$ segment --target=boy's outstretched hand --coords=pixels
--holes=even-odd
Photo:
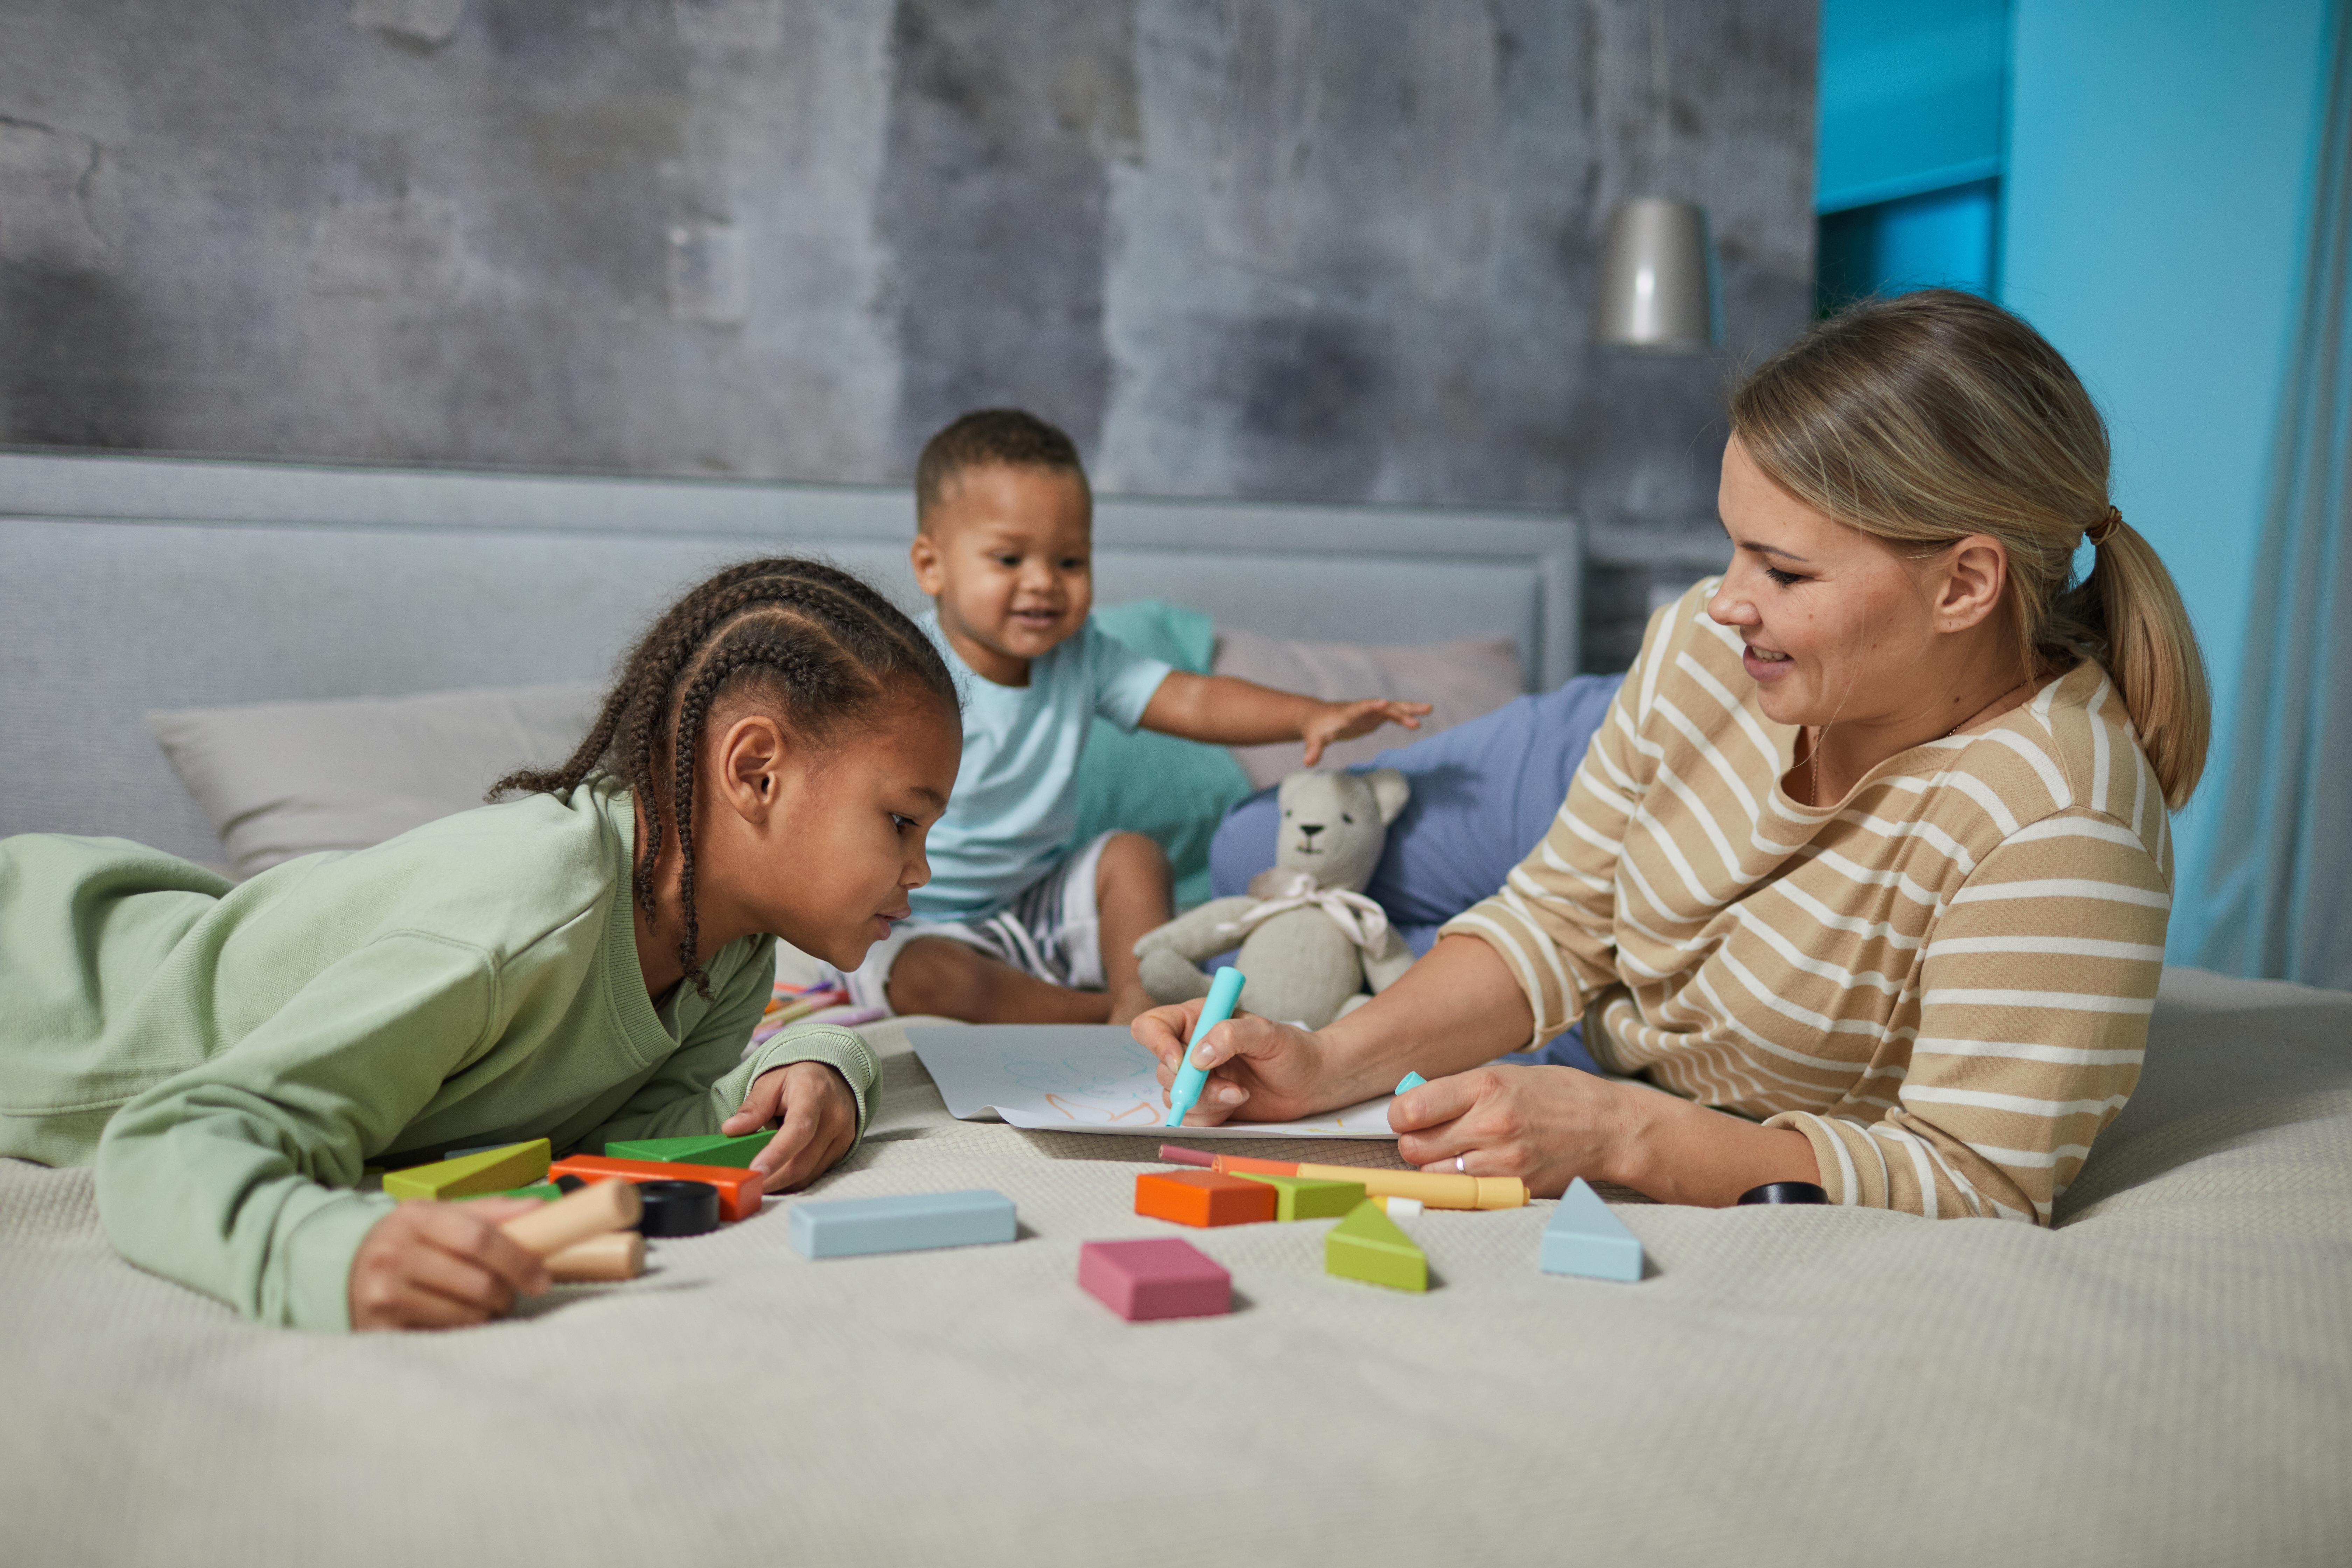
[[[1345,702],[1318,702],[1300,726],[1300,737],[1304,743],[1304,765],[1316,766],[1326,746],[1366,735],[1388,721],[1408,729],[1419,729],[1421,717],[1432,711],[1432,704],[1385,699],[1366,699]]]
[[[720,1125],[722,1134],[737,1137],[767,1126],[781,1124],[776,1135],[754,1159],[751,1168],[762,1173],[764,1192],[781,1192],[800,1188],[838,1161],[854,1143],[856,1129],[856,1100],[846,1082],[835,1069],[820,1062],[803,1061],[771,1069],[754,1080],[740,1109]]]
[[[457,1327],[483,1321],[510,1311],[518,1294],[539,1295],[550,1287],[544,1263],[499,1229],[502,1222],[543,1206],[536,1200],[485,1198],[460,1203],[406,1202],[371,1227],[353,1259],[347,1289],[352,1330]]]

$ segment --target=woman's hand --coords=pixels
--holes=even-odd
[[[821,1062],[802,1061],[773,1068],[755,1079],[740,1110],[720,1124],[721,1133],[736,1137],[780,1122],[780,1131],[752,1161],[751,1168],[763,1174],[762,1191],[772,1193],[798,1189],[834,1165],[856,1141],[856,1102],[845,1079],[835,1069]]]
[[[551,1283],[543,1263],[499,1228],[502,1222],[543,1206],[533,1199],[480,1199],[461,1203],[406,1202],[371,1227],[354,1258],[347,1286],[351,1324],[354,1331],[413,1328],[447,1328],[481,1322],[509,1311],[518,1295],[541,1295]]]
[[[1408,729],[1419,729],[1421,717],[1432,711],[1432,704],[1383,699],[1368,699],[1344,702],[1317,702],[1300,723],[1300,738],[1304,743],[1304,765],[1315,767],[1328,745],[1370,733],[1384,723],[1393,722]]]
[[[1240,1114],[1252,1121],[1285,1121],[1368,1097],[1364,1094],[1335,1097],[1327,1081],[1330,1075],[1324,1041],[1317,1033],[1238,1012],[1230,1020],[1212,1029],[1196,1052],[1194,1059],[1212,1070],[1198,1102],[1186,1117],[1185,1125],[1216,1125]],[[1182,1064],[1184,1047],[1206,1002],[1202,998],[1151,1009],[1137,1017],[1130,1026],[1134,1037],[1159,1058],[1158,1079],[1163,1089],[1170,1088]]]
[[[1431,1081],[1399,1097],[1390,1107],[1390,1125],[1400,1133],[1399,1155],[1421,1169],[1484,1176],[1518,1176],[1536,1196],[1553,1197],[1564,1192],[1571,1178],[1609,1179],[1631,1125],[1620,1086],[1575,1068],[1559,1066],[1487,1066]]]
[[[1402,1158],[1426,1170],[1521,1178],[1535,1196],[1558,1196],[1577,1175],[1632,1188],[1663,1203],[1727,1206],[1755,1185],[1773,1181],[1822,1181],[1810,1140],[1800,1131],[1769,1128],[1639,1083],[1608,1079],[1563,1066],[1486,1066],[1432,1081],[1396,1099],[1389,1110]]]

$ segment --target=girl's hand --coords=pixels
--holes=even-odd
[[[802,1061],[770,1069],[754,1080],[740,1109],[720,1124],[721,1133],[736,1137],[781,1121],[780,1131],[753,1160],[751,1168],[762,1174],[764,1192],[791,1191],[804,1185],[835,1163],[850,1148],[856,1135],[856,1101],[843,1076],[822,1062]]]
[[[1420,717],[1433,710],[1429,703],[1378,699],[1368,699],[1347,702],[1318,702],[1301,726],[1305,766],[1315,767],[1327,745],[1368,734],[1387,721],[1410,729],[1420,728]]]
[[[1402,1159],[1424,1170],[1485,1176],[1518,1176],[1536,1196],[1558,1197],[1575,1176],[1606,1180],[1632,1125],[1619,1087],[1588,1073],[1562,1066],[1490,1066],[1433,1080],[1396,1099],[1389,1111]]]
[[[1185,1118],[1185,1125],[1215,1125],[1244,1112],[1252,1121],[1283,1121],[1349,1102],[1350,1096],[1330,1092],[1323,1041],[1315,1033],[1239,1012],[1209,1032],[1194,1058],[1212,1069],[1199,1101]],[[1159,1058],[1158,1078],[1163,1089],[1171,1086],[1183,1060],[1184,1046],[1206,1003],[1203,998],[1151,1009],[1137,1017],[1130,1026],[1133,1037]]]
[[[551,1284],[544,1264],[498,1227],[504,1221],[543,1206],[531,1199],[480,1199],[462,1203],[405,1202],[375,1224],[365,1236],[352,1263],[348,1288],[351,1327],[356,1331],[409,1328],[446,1328],[478,1323],[510,1311],[518,1295],[541,1295]]]

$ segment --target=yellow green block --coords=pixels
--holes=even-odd
[[[1409,1291],[1427,1290],[1427,1265],[1424,1254],[1379,1207],[1368,1201],[1360,1204],[1326,1235],[1326,1267],[1330,1274]]]
[[[1291,1221],[1344,1216],[1367,1199],[1363,1184],[1347,1181],[1235,1172],[1235,1175],[1274,1187],[1277,1194],[1276,1221]]]
[[[604,1157],[647,1162],[675,1163],[748,1170],[754,1157],[764,1149],[775,1135],[772,1129],[736,1137],[708,1135],[609,1142],[604,1148]]]
[[[505,1198],[531,1198],[548,1202],[555,1201],[563,1195],[562,1189],[552,1182],[531,1184],[480,1195]]]
[[[548,1174],[551,1156],[549,1141],[541,1139],[387,1173],[383,1180],[383,1191],[389,1195],[404,1199],[443,1200],[494,1194],[542,1181]]]

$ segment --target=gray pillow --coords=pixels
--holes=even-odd
[[[1370,734],[1328,749],[1318,766],[1342,767],[1369,761],[1381,751],[1434,734],[1491,711],[1524,693],[1523,671],[1515,643],[1507,637],[1465,639],[1439,644],[1387,646],[1286,640],[1220,626],[1212,671],[1327,700],[1379,697],[1430,701],[1434,707],[1417,731],[1387,725]],[[1267,787],[1300,767],[1299,743],[1285,742],[1267,745],[1231,748],[1255,786]]]
[[[175,773],[210,820],[225,846],[232,875],[242,879],[296,857],[320,850],[365,848],[433,820],[479,805],[489,784],[520,764],[550,765],[566,760],[593,721],[601,688],[583,683],[324,701],[303,701],[150,712],[145,719]]]

